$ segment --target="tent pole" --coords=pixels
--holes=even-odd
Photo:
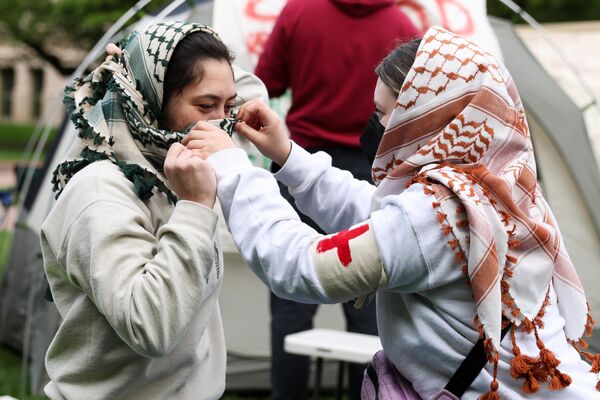
[[[22,188],[18,197],[18,202],[17,209],[21,210],[31,185],[36,168],[36,164],[39,162],[43,150],[45,146],[51,130],[52,130],[52,126],[47,120],[44,124],[39,124],[36,128],[39,138],[36,140],[35,149],[29,149],[29,153],[33,155],[29,160],[26,172],[23,178]],[[56,101],[50,109],[52,111],[48,114],[48,118],[60,110],[60,103]],[[25,161],[27,160],[24,155],[21,161]],[[28,154],[27,158],[29,158]]]
[[[35,170],[35,164],[38,162],[51,130],[50,124],[46,120],[48,119],[58,111],[58,105],[61,102],[57,102],[43,122],[37,125],[32,136],[28,142],[26,148],[22,157],[22,161],[26,161],[32,153],[22,187],[23,189],[18,208],[20,209],[30,187]],[[99,52],[104,51],[104,48],[109,41],[123,26],[132,17],[140,10],[148,4],[151,0],[140,0],[118,19],[106,32],[96,44],[73,74],[68,79],[70,82],[75,76],[80,76],[93,61],[99,56]],[[162,10],[153,20],[154,21],[163,19],[186,0],[175,0]],[[35,144],[35,150],[32,149]]]
[[[69,77],[69,81],[83,74],[90,64],[103,52],[105,47],[113,36],[139,11],[152,1],[150,0],[140,0],[121,16],[105,33],[99,40],[72,75]]]
[[[48,138],[51,128],[48,121],[58,110],[62,97],[61,95],[50,111],[52,112],[46,112],[44,117],[37,125],[30,139],[27,144],[21,159],[23,161],[29,160],[29,164],[22,188],[20,199],[25,198],[32,180],[36,164],[39,160],[42,151]],[[76,76],[80,76],[97,57],[100,51],[104,51],[104,48],[110,39],[122,28],[124,24],[152,0],[140,0],[119,18],[105,33],[71,76],[66,81],[70,81]],[[22,203],[22,199],[19,205],[19,209]]]
[[[38,162],[50,132],[48,120],[56,112],[58,107],[56,106],[52,108],[52,112],[47,112],[45,117],[36,127],[32,136],[28,142],[21,158],[23,161],[27,161],[32,153],[34,154],[29,161],[29,166],[25,175],[21,199],[25,198],[32,180],[36,163]],[[87,55],[79,66],[75,71],[66,81],[70,81],[75,77],[81,75],[87,68],[100,54],[113,36],[139,11],[153,0],[140,0],[120,17],[106,32]],[[154,21],[163,19],[186,0],[175,0],[162,10],[153,20]],[[61,104],[60,99],[56,104]]]
[[[171,14],[172,10],[173,11],[183,3],[188,0],[175,0],[172,2],[153,18],[150,24],[154,23],[156,21],[161,21]]]
[[[597,98],[594,93],[580,75],[574,66],[554,41],[550,37],[542,25],[538,22],[528,13],[521,7],[512,0],[498,0],[503,4],[513,11],[535,30],[542,38],[557,54],[570,71],[574,74],[577,80],[586,93],[590,98],[590,102],[580,108],[583,111],[594,106],[600,110]]]

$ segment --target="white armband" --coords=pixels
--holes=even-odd
[[[337,301],[345,301],[374,292],[383,286],[387,286],[387,280],[375,238],[369,224],[370,221],[367,221],[335,234],[321,237],[310,247],[317,276],[327,296],[331,299]]]

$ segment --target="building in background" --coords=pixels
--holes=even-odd
[[[35,55],[33,51],[25,46],[7,41],[0,41],[0,123],[34,124],[46,113],[51,113],[51,123],[57,127],[63,116],[62,108],[59,113],[50,109],[56,107],[56,99],[62,96],[62,91],[68,77],[61,75],[47,62]],[[61,58],[74,68],[80,63],[84,56],[83,52],[71,49],[57,51]]]

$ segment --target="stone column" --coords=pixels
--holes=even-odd
[[[19,123],[30,123],[32,119],[32,101],[31,97],[32,83],[32,79],[29,64],[25,61],[16,61],[14,65],[15,73],[15,83],[12,96],[13,103],[12,114],[12,121]]]

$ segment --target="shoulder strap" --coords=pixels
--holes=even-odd
[[[483,368],[487,362],[484,346],[483,344],[484,340],[480,338],[455,372],[444,389],[453,394],[460,399],[463,394],[467,390]],[[371,362],[367,366],[366,371],[373,384],[375,390],[376,400],[378,400],[379,383],[377,374]],[[512,324],[508,324],[501,332],[501,339],[504,338],[510,329]]]
[[[487,362],[484,346],[484,340],[480,338],[455,372],[445,387],[445,390],[453,394],[459,399],[470,386],[484,367]],[[512,324],[508,324],[502,331],[501,338],[505,336],[510,329]]]

